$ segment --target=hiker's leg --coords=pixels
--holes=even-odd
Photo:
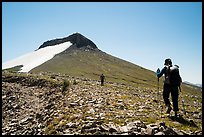
[[[171,105],[169,100],[170,90],[170,85],[166,84],[164,84],[163,89],[163,98],[166,106],[170,106]]]
[[[179,111],[178,104],[178,99],[179,95],[178,92],[178,88],[179,87],[176,86],[172,87],[172,92],[171,93],[173,105],[173,109],[175,112]]]
[[[104,80],[101,80],[101,86],[105,85],[104,84]]]
[[[169,102],[169,97],[171,89],[170,90],[170,85],[166,84],[164,84],[163,98],[164,98],[165,105],[167,106],[167,110],[166,113],[169,114],[170,114],[171,110],[172,110],[170,100]]]

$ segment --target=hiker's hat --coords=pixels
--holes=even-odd
[[[167,64],[172,65],[172,62],[170,58],[166,59],[165,60],[164,66],[165,65],[169,65]]]

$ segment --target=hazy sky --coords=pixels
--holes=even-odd
[[[76,32],[78,32],[85,36],[94,42],[98,48],[107,53],[120,58],[154,71],[156,71],[158,67],[161,69],[166,58],[171,58],[173,63],[180,65],[180,71],[183,81],[188,81],[194,83],[202,83],[202,2],[118,2],[16,2],[2,2],[2,62],[8,61],[32,51],[36,50],[44,42],[53,39],[66,37]]]

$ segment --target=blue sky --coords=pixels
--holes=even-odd
[[[98,46],[98,48],[107,53],[154,71],[156,71],[158,67],[161,69],[166,58],[171,58],[173,63],[180,65],[180,71],[183,81],[188,81],[194,83],[202,83],[202,2],[119,2],[2,2],[2,62],[5,62],[35,50],[45,41],[57,38],[62,38],[78,32],[90,39]]]

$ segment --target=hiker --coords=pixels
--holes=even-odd
[[[101,86],[104,86],[104,82],[105,76],[102,74],[100,77],[101,82]]]
[[[172,75],[170,75],[173,69],[177,70],[178,74],[180,79],[179,78],[179,83],[181,83],[182,80],[181,79],[180,74],[179,76],[178,66],[172,66],[172,62],[170,58],[168,58],[167,60],[166,58],[164,65],[165,65],[164,67],[160,72],[159,67],[156,74],[159,79],[164,73],[165,78],[163,88],[163,97],[166,107],[167,105],[167,109],[166,113],[169,114],[170,114],[170,113],[172,109],[171,104],[169,100],[169,96],[171,92],[171,94],[173,105],[173,111],[175,112],[175,116],[177,116],[177,112],[179,111],[178,104],[178,100],[179,94],[178,87],[180,87],[180,84],[174,84],[174,82],[177,80],[173,79],[173,75],[171,78],[170,76]]]

